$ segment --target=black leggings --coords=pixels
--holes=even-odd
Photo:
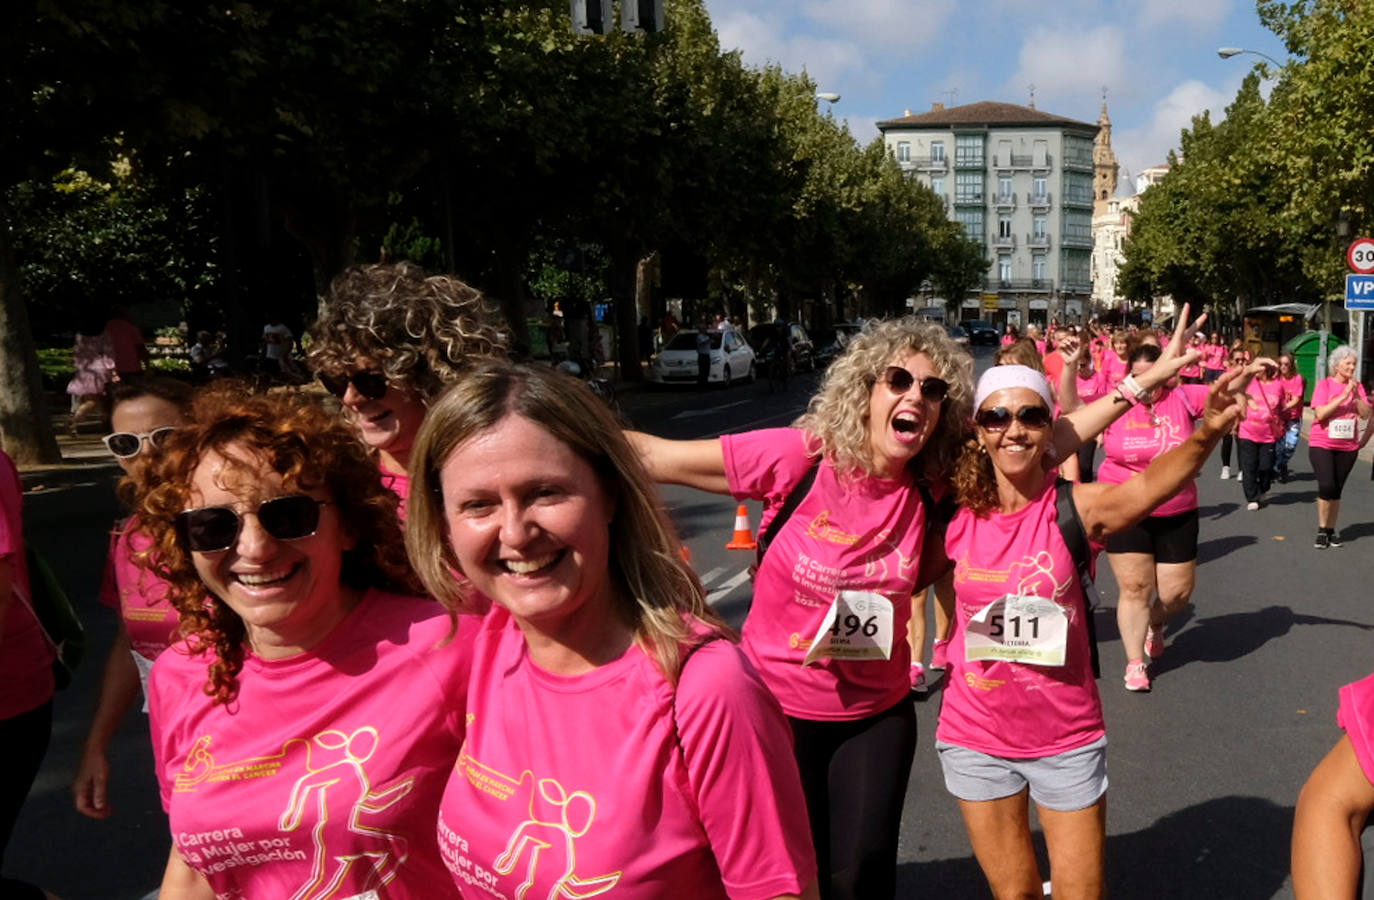
[[[4,747],[8,762],[0,782],[0,864],[25,800],[41,766],[50,739],[52,720],[52,703],[51,699],[38,707],[0,722],[0,747]],[[32,885],[0,878],[0,896],[7,900],[33,897],[42,899],[43,893]]]
[[[1224,467],[1229,468],[1232,456],[1232,451],[1233,443],[1235,439],[1233,433],[1227,433],[1221,438],[1220,456],[1221,462]]]
[[[1239,463],[1241,468],[1244,494],[1247,501],[1258,501],[1261,495],[1270,489],[1275,446],[1273,442],[1260,443],[1237,437]]]
[[[825,900],[883,900],[894,897],[901,814],[916,745],[917,726],[913,702],[905,697],[890,709],[858,721],[820,721],[789,718],[818,861],[821,897]]]
[[[1096,439],[1083,441],[1076,454],[1078,459],[1080,475],[1080,483],[1089,483],[1094,481],[1094,459],[1098,444]]]
[[[1319,500],[1340,500],[1344,483],[1353,468],[1357,458],[1357,450],[1334,450],[1309,446],[1309,460],[1317,479]]]

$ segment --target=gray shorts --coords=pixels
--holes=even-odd
[[[1069,812],[1092,806],[1107,791],[1106,752],[1107,738],[1103,737],[1082,747],[1051,756],[1023,759],[998,757],[944,742],[936,742],[947,790],[957,798],[967,801],[988,801],[1013,796],[1029,785],[1031,799],[1040,806],[1057,811]]]

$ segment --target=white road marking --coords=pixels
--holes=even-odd
[[[670,417],[675,420],[706,416],[715,414],[723,410],[752,402],[749,400],[741,400],[702,409],[695,409],[685,410]]]
[[[749,579],[749,569],[745,568],[715,589],[709,592],[706,599],[708,603],[713,605],[724,598]]]
[[[728,567],[722,566],[715,568],[700,576],[702,584],[709,587],[712,582],[723,574],[728,571]]]

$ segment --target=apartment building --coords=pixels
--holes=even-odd
[[[961,223],[968,238],[982,245],[991,263],[984,285],[960,300],[962,318],[980,318],[1023,326],[1053,319],[1070,322],[1086,320],[1092,287],[1093,218],[1096,195],[1102,188],[1094,156],[1099,126],[1008,103],[986,101],[950,107],[937,102],[929,112],[878,122],[886,147],[909,177],[918,179],[944,200],[951,219]],[[1116,171],[1109,173],[1114,192]]]

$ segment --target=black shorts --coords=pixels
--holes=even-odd
[[[1152,555],[1157,563],[1184,563],[1196,561],[1198,548],[1199,518],[1197,508],[1187,512],[1166,516],[1150,516],[1131,528],[1107,538],[1106,547],[1107,553],[1138,553]]]

